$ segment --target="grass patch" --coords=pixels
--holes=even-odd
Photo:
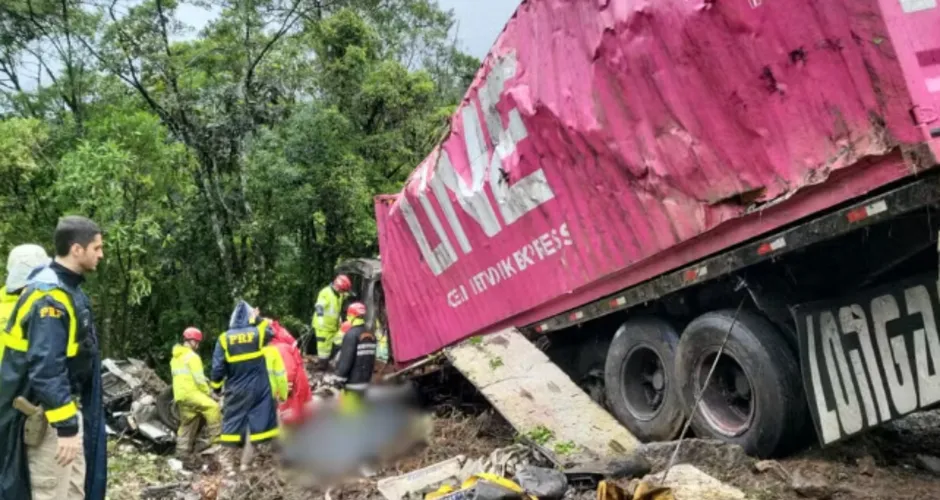
[[[565,442],[560,442],[555,444],[553,449],[556,454],[561,455],[568,455],[572,453],[577,450],[577,445],[572,441],[567,441]]]
[[[527,437],[532,441],[539,445],[544,445],[554,437],[554,432],[550,429],[546,428],[545,426],[539,425],[526,433],[526,437]]]

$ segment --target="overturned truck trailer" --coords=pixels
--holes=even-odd
[[[697,394],[703,394],[691,423],[697,435],[737,442],[757,456],[780,452],[808,432],[810,419],[824,445],[940,401],[940,342],[937,331],[937,207],[940,185],[933,170],[940,155],[940,10],[936,0],[839,0],[795,2],[768,0],[525,0],[494,45],[451,122],[451,131],[410,177],[402,193],[375,200],[392,351],[398,362],[413,360],[475,335],[516,326],[531,336],[547,336],[548,354],[576,380],[599,377],[608,409],[642,440],[673,438]],[[720,348],[722,353],[709,386],[702,384]]]

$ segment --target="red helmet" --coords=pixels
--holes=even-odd
[[[366,306],[360,302],[356,302],[349,305],[347,311],[347,318],[358,317],[363,317],[366,313]]]
[[[338,291],[342,293],[348,292],[351,289],[352,285],[351,281],[348,276],[344,275],[337,275],[333,282],[333,287]]]
[[[201,342],[203,338],[202,332],[197,328],[193,327],[189,327],[184,330],[183,335],[183,340],[192,340],[196,341]]]

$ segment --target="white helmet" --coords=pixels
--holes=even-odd
[[[9,255],[7,265],[6,290],[9,294],[26,286],[29,275],[36,268],[48,264],[50,260],[46,252],[41,246],[33,244],[23,244],[12,249]]]

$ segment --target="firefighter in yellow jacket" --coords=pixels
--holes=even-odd
[[[339,333],[343,305],[352,286],[351,280],[345,275],[338,275],[330,285],[324,288],[319,292],[315,306],[315,311],[312,324],[316,337],[316,347],[318,359],[318,366],[320,370],[326,369],[329,361],[338,350],[343,338]]]
[[[203,338],[202,332],[193,326],[183,331],[183,343],[175,345],[172,352],[171,368],[174,398],[179,407],[180,415],[180,426],[177,438],[177,455],[184,459],[192,452],[200,428],[201,420],[204,420],[210,440],[214,442],[221,433],[221,413],[219,405],[210,395],[211,391],[204,370],[202,361],[196,351]]]

